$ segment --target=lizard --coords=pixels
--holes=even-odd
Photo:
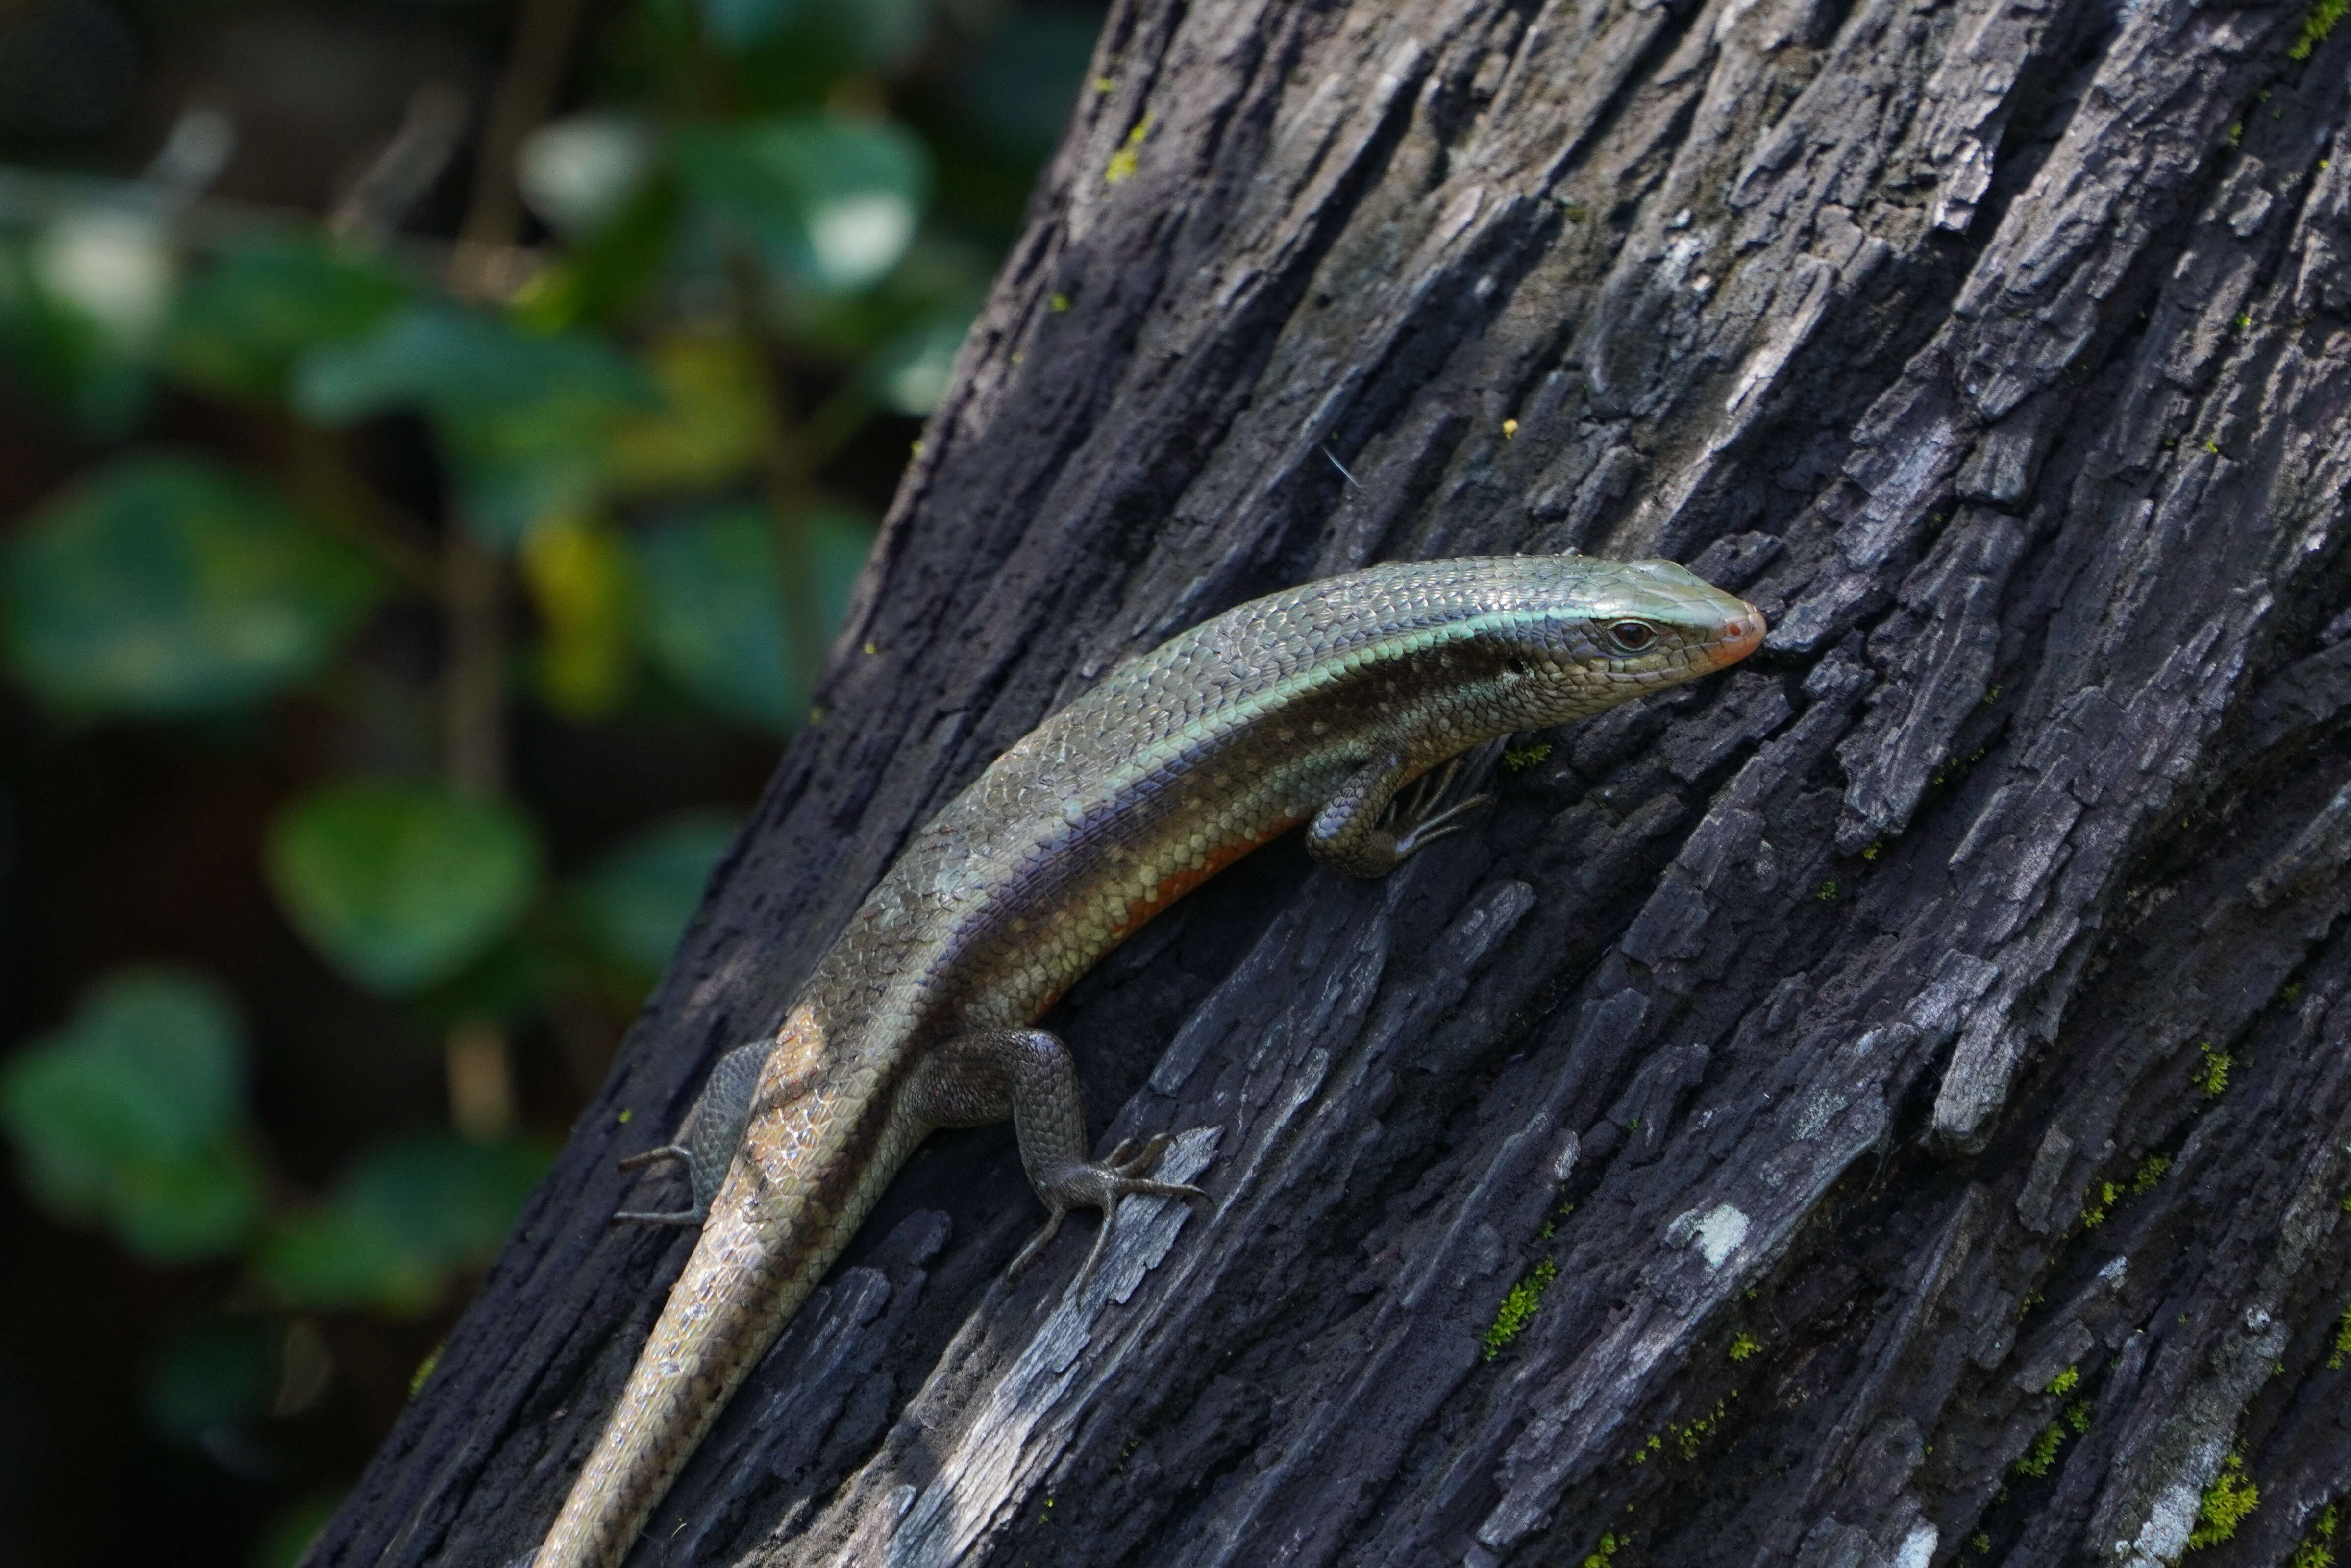
[[[1302,823],[1308,854],[1343,873],[1375,878],[1451,831],[1489,796],[1445,803],[1461,753],[1491,738],[1574,720],[1723,668],[1758,647],[1766,631],[1761,612],[1670,562],[1567,556],[1489,557],[1377,565],[1243,603],[1121,665],[1004,752],[910,841],[820,960],[774,1035],[724,1055],[674,1142],[622,1163],[683,1163],[694,1207],[615,1217],[701,1226],[699,1237],[610,1416],[533,1561],[536,1568],[610,1568],[620,1562],[717,1415],[824,1274],[898,1168],[930,1130],[1012,1120],[1024,1168],[1050,1217],[1010,1269],[1032,1260],[1075,1207],[1102,1213],[1081,1280],[1091,1273],[1126,1197],[1205,1197],[1203,1192],[1146,1176],[1170,1139],[1162,1133],[1092,1161],[1070,1049],[1035,1023],[1078,977],[1142,924],[1232,861]]]

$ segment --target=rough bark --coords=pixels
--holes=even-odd
[[[1218,1204],[1137,1224],[1082,1299],[1067,1297],[1085,1226],[1014,1285],[1000,1271],[1039,1215],[1003,1132],[935,1139],[737,1400],[658,1518],[638,1563],[1213,1564],[2171,1563],[2232,1452],[2262,1500],[2210,1563],[2281,1563],[2351,1479],[2351,1373],[2328,1366],[2351,1285],[2351,149],[2343,145],[2351,26],[2298,63],[2299,0],[1133,0],[1115,8],[1077,117],[893,512],[821,698],[619,1063],[423,1390],[315,1556],[321,1563],[503,1563],[534,1543],[593,1436],[689,1242],[605,1225],[632,1189],[613,1163],[671,1125],[721,1050],[763,1030],[908,831],[1014,737],[1115,660],[1244,597],[1380,558],[1518,549],[1670,555],[1758,601],[1776,626],[1767,651],[1725,680],[1556,736],[1546,758],[1492,770],[1492,817],[1382,884],[1350,883],[1279,845],[1208,887],[1099,967],[1061,1008],[1103,1136],[1169,1128]],[[1550,1281],[1516,1337],[1492,1333],[1515,1286]]]

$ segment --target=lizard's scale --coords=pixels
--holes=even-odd
[[[1106,951],[1192,886],[1250,849],[1310,818],[1309,852],[1347,872],[1376,875],[1451,825],[1444,813],[1397,835],[1382,820],[1399,786],[1486,738],[1583,716],[1730,664],[1761,642],[1761,614],[1667,562],[1512,556],[1379,566],[1247,603],[1121,666],[1001,756],[913,840],[830,949],[788,1013],[747,1106],[697,1108],[696,1113],[742,1118],[744,1132],[695,1249],[602,1435],[536,1558],[537,1568],[616,1564],[716,1415],[831,1262],[910,1151],[933,1127],[1016,1116],[1029,1172],[1055,1211],[1155,1188],[1125,1165],[1090,1163],[1065,1049],[1028,1026]]]

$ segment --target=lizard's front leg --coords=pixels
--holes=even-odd
[[[1408,771],[1403,758],[1387,753],[1355,771],[1311,822],[1305,833],[1305,848],[1316,860],[1349,874],[1365,878],[1382,876],[1437,839],[1463,827],[1465,815],[1492,801],[1493,796],[1482,793],[1439,809],[1459,767],[1458,758],[1426,775],[1399,799]]]
[[[1095,1207],[1103,1213],[1099,1236],[1077,1280],[1082,1288],[1103,1252],[1120,1201],[1132,1195],[1204,1198],[1208,1196],[1195,1186],[1152,1180],[1142,1176],[1171,1141],[1165,1133],[1142,1141],[1125,1139],[1102,1162],[1092,1162],[1075,1064],[1067,1045],[1050,1032],[1032,1029],[975,1032],[949,1040],[927,1053],[902,1103],[907,1113],[934,1127],[974,1126],[1012,1119],[1025,1172],[1050,1212],[1045,1227],[1017,1255],[1007,1272],[1019,1273],[1056,1234],[1071,1207]]]

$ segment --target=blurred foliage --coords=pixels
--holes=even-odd
[[[807,690],[799,672],[774,652],[787,636],[787,607],[768,590],[782,571],[777,532],[768,516],[754,504],[733,504],[649,528],[638,536],[636,553],[647,651],[664,671],[714,710],[749,724],[788,733],[807,707]],[[805,521],[817,603],[828,626],[837,624],[871,538],[870,529],[854,515],[831,507],[813,509]]]
[[[160,1260],[193,1260],[235,1249],[252,1232],[262,1212],[262,1185],[244,1109],[245,1043],[229,1003],[217,987],[197,976],[156,968],[120,971],[94,988],[62,1030],[27,1045],[0,1070],[0,1113],[21,1154],[26,1178],[37,1197],[61,1216],[109,1222],[135,1252]]]
[[[572,895],[580,922],[590,938],[615,963],[648,981],[658,973],[699,903],[704,883],[734,835],[735,825],[729,818],[716,812],[693,811],[674,816],[609,852],[577,881]]]
[[[266,852],[270,881],[293,925],[355,984],[384,993],[406,994],[449,977],[488,950],[525,908],[538,879],[540,852],[530,821],[508,802],[470,799],[446,789],[388,782],[351,781],[329,785],[290,804],[272,829]]]
[[[368,1306],[405,1314],[431,1309],[455,1272],[486,1263],[546,1162],[549,1151],[530,1144],[484,1145],[440,1135],[424,1135],[370,1153],[356,1162],[320,1206],[285,1221],[265,1240],[257,1259],[261,1275],[287,1303],[318,1308]]]
[[[176,125],[162,154],[113,154],[89,137],[138,96],[135,22],[168,42],[259,7],[50,0],[0,50],[0,82],[31,83],[0,116],[53,170],[0,170],[0,389],[57,473],[0,539],[0,672],[56,737],[141,727],[162,754],[262,749],[276,796],[236,832],[283,920],[359,1007],[389,1010],[417,1042],[445,1044],[450,1114],[344,1151],[321,1181],[294,1176],[265,1080],[307,1051],[331,1075],[342,1043],[245,1024],[288,1014],[185,966],[89,967],[68,977],[65,1019],[0,1060],[0,1114],[27,1196],[60,1222],[101,1229],[172,1284],[143,1364],[147,1427],[283,1496],[254,1563],[293,1562],[327,1510],[317,1469],[256,1458],[270,1424],[313,1406],[339,1375],[333,1335],[442,1323],[497,1246],[603,1064],[589,1046],[568,1092],[520,1087],[504,1043],[517,1030],[611,1039],[669,959],[748,800],[672,798],[582,843],[555,829],[546,768],[508,764],[545,726],[772,747],[800,724],[914,425],[935,408],[1029,183],[1081,87],[1099,11],[882,0],[620,0],[592,7],[558,81],[497,55],[533,0],[445,0],[376,10],[479,43],[486,72],[443,160],[387,209],[360,199],[394,184],[405,128],[379,124],[333,205],[213,204],[204,193],[231,155],[237,107],[152,106]],[[480,140],[491,93],[565,105],[499,156]],[[54,36],[95,85],[84,91],[41,60]],[[478,199],[510,180],[521,207]]]
[[[374,595],[373,575],[363,559],[308,526],[263,488],[202,459],[137,452],[104,465],[43,507],[9,538],[3,563],[8,662],[18,680],[61,711],[158,716],[184,715],[247,705],[315,674],[331,659]]]

